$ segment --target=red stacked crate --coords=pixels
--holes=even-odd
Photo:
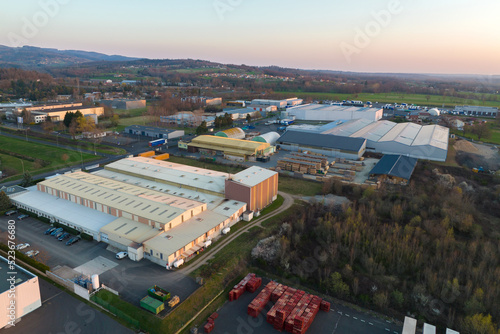
[[[230,292],[229,295],[229,299],[230,301],[237,300],[244,292],[246,288],[247,283],[249,282],[251,278],[255,277],[255,275],[256,274],[250,273],[244,278],[236,285],[234,287]]]
[[[259,277],[252,277],[248,282],[246,285],[246,290],[252,293],[256,291],[260,286],[262,282],[262,279]]]
[[[211,316],[210,314],[210,319],[211,317],[214,321],[218,316],[218,313],[214,312]]]
[[[313,296],[309,294],[304,294],[300,300],[287,318],[285,322],[285,330],[289,332],[292,332],[294,327],[294,323],[295,317],[296,317],[302,314],[310,302],[312,300]]]
[[[278,285],[271,295],[271,301],[275,303],[276,303],[279,298],[280,298],[287,288],[287,286],[280,284],[278,284]]]
[[[275,318],[273,325],[275,329],[279,330],[283,330],[285,321],[290,314],[296,306],[299,301],[301,300],[305,293],[305,292],[301,290],[297,290],[282,307],[277,310]]]
[[[214,328],[214,323],[212,322],[213,323],[209,323],[205,324],[204,329],[205,333],[210,333]]]
[[[295,318],[294,323],[294,327],[292,333],[295,334],[304,334],[313,322],[315,317],[319,310],[320,304],[322,299],[316,296],[314,296],[309,304],[301,315]]]
[[[247,312],[250,316],[255,317],[257,317],[265,306],[269,301],[271,296],[271,294],[276,288],[278,284],[276,282],[272,281],[271,280],[266,286],[248,306]]]
[[[289,286],[277,301],[276,303],[267,314],[267,315],[266,319],[268,323],[274,324],[275,319],[277,310],[281,310],[286,304],[291,297],[296,293],[296,289],[290,287]]]
[[[324,300],[320,303],[320,308],[322,311],[329,312],[330,310],[330,303]]]

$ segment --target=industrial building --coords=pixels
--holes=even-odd
[[[377,121],[383,117],[383,111],[381,108],[363,107],[343,106],[323,104],[306,104],[288,108],[287,111],[288,117],[295,117],[296,120],[317,121],[332,121],[356,119],[365,119],[373,121]]]
[[[311,133],[300,131],[288,130],[277,141],[277,145],[279,145],[281,149],[292,151],[309,151],[325,155],[331,157],[351,159],[356,160],[362,157],[366,149],[366,140],[362,138],[354,138],[339,136],[317,133]]]
[[[276,199],[278,188],[278,173],[262,168],[253,166],[245,170],[234,175],[225,181],[225,186],[226,196],[247,203],[249,211],[260,211],[270,203]]]
[[[144,136],[152,138],[164,138],[168,140],[177,140],[184,136],[185,134],[184,130],[171,130],[163,128],[148,126],[135,125],[131,125],[124,129],[124,133],[131,135],[137,135]]]
[[[416,166],[418,159],[399,155],[384,155],[374,167],[370,172],[369,175],[378,177],[382,181],[386,181],[391,183],[406,184],[410,179]]]
[[[455,108],[452,112],[456,114],[471,116],[489,117],[496,118],[498,114],[498,108],[494,107],[476,106],[471,106],[465,105],[463,106],[455,106]]]
[[[252,139],[252,141],[268,143],[274,146],[280,136],[277,132],[268,132],[261,135],[257,136]]]
[[[200,152],[206,155],[223,155],[227,160],[241,161],[254,160],[260,156],[266,156],[275,152],[274,147],[269,144],[269,143],[250,141],[239,139],[216,136],[203,135],[194,138],[191,142],[186,144],[188,152]],[[182,148],[181,143],[179,143],[179,148]]]
[[[259,210],[270,204],[277,197],[277,173],[261,168],[253,168],[234,175],[210,170],[141,157],[121,159],[108,165],[102,170],[92,173],[75,172],[51,177],[24,191],[13,192],[10,196],[14,205],[92,236],[95,240],[105,242],[120,250],[127,251],[131,260],[138,261],[145,258],[161,265],[170,265],[178,260],[188,258],[207,245],[225,229],[240,221],[249,208]],[[234,188],[241,186],[240,192],[235,195]]]
[[[230,115],[233,120],[244,119],[246,119],[248,115],[253,118],[258,118],[262,117],[261,110],[257,110],[252,108],[241,108],[239,109],[233,109],[223,110],[222,112],[218,112],[217,111],[216,116],[225,116],[225,113],[226,114]]]
[[[145,108],[146,106],[146,100],[144,99],[136,100],[138,99],[105,99],[100,101],[100,103],[104,105],[112,108],[128,110],[134,109]]]
[[[24,316],[40,307],[42,304],[39,284],[39,280],[37,276],[14,263],[12,264],[4,257],[0,255],[0,306],[3,315],[0,318],[0,329],[5,327],[14,325]]]
[[[196,113],[188,111],[182,111],[184,112],[179,112],[173,115],[164,116],[160,116],[160,122],[164,123],[180,125],[180,126],[195,127],[199,126],[204,120],[207,124],[208,127],[214,124],[215,118],[214,116],[210,116],[204,115],[200,113]]]
[[[367,119],[355,119],[352,120],[332,122],[322,126],[305,125],[293,126],[288,127],[289,130],[347,137],[354,138],[361,138],[366,139],[366,150],[372,152],[387,154],[403,155],[420,159],[439,161],[446,161],[448,146],[449,129],[438,125],[421,125],[413,123],[397,123],[385,120],[381,121],[371,121]]]
[[[238,127],[233,127],[235,128],[232,128],[217,132],[215,135],[216,136],[228,138],[240,139],[244,139],[245,137],[245,133],[242,129]]]
[[[281,100],[259,99],[255,99],[251,101],[251,105],[271,106],[275,106],[278,108],[284,108],[299,105],[303,102],[303,100],[296,97],[292,98],[290,98]]]
[[[55,122],[63,121],[66,113],[71,112],[75,112],[79,111],[86,117],[92,117],[96,124],[97,117],[104,115],[104,107],[94,107],[74,106],[72,107],[63,107],[48,109],[42,110],[44,109],[30,111],[35,123],[40,123],[49,120]]]

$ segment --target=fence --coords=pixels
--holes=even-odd
[[[115,315],[131,324],[136,328],[140,328],[139,323],[140,325],[139,321],[131,317],[122,311],[118,309],[114,306],[110,304],[96,295],[93,295],[91,299],[95,302],[108,310]]]

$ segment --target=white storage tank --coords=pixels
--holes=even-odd
[[[99,275],[97,274],[93,274],[91,278],[92,282],[92,285],[94,290],[98,289],[100,285],[99,284]]]
[[[229,233],[230,231],[230,227],[227,227],[222,230],[222,234],[224,234],[224,235]]]
[[[175,268],[179,268],[180,266],[184,264],[184,259],[182,259],[175,261],[173,264],[173,265]]]

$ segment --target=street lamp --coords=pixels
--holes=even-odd
[[[24,167],[24,163],[23,160],[18,158],[21,162],[22,164],[23,174],[24,176],[25,171]]]

